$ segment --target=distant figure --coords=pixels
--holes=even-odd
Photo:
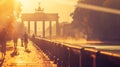
[[[33,41],[35,39],[35,35],[33,33],[32,37]]]
[[[21,37],[21,45],[23,48],[23,37]]]
[[[23,34],[24,41],[25,51],[27,49],[28,39],[28,34],[25,32],[24,36]]]
[[[18,55],[17,48],[18,36],[17,38],[16,32],[13,37],[14,47],[14,52],[11,53],[11,56],[14,57],[16,55]]]
[[[4,27],[0,33],[0,39],[1,51],[5,57],[6,54],[6,45],[7,39],[6,41],[7,37],[7,32],[5,28]]]
[[[17,47],[17,39],[18,41],[17,35],[14,35],[13,42],[14,40],[14,48],[16,51]]]

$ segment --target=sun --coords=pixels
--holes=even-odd
[[[28,6],[29,4],[29,0],[18,0],[22,5],[23,6]]]
[[[34,2],[34,0],[17,0],[21,3],[22,9],[22,13],[26,12],[24,13],[28,12],[27,13],[31,11],[33,12],[33,11],[35,7],[36,6],[32,4],[36,4]]]

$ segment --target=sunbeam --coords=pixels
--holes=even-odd
[[[77,4],[76,7],[88,9],[98,11],[109,13],[116,14],[120,15],[120,10],[116,9],[103,7],[99,6],[92,5],[81,3],[79,4]]]

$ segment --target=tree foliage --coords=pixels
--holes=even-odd
[[[0,0],[0,32],[4,27],[7,33],[7,35],[10,39],[12,35],[14,35],[15,28],[16,24],[16,21],[19,17],[21,10],[21,4],[16,0]],[[1,33],[2,33],[2,32],[1,31]]]
[[[92,39],[107,40],[120,40],[120,30],[119,32],[120,26],[120,15],[108,13],[95,11],[93,10],[86,9],[78,7],[77,6],[74,12],[73,18],[72,27],[77,29],[81,32],[85,32],[83,33],[88,35],[88,38]],[[99,6],[106,7],[114,9],[120,9],[120,0],[82,0],[84,1],[79,0],[78,4],[82,2],[82,3],[94,5]]]

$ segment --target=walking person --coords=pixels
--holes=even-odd
[[[23,37],[19,38],[21,39],[21,47],[23,47]]]
[[[17,44],[18,38],[16,33],[15,32],[13,38],[14,46],[14,50],[11,54],[12,57],[14,57],[14,56],[19,54],[17,50]]]
[[[28,35],[25,31],[25,34],[23,35],[24,41],[24,45],[26,51],[27,49],[28,39]]]
[[[4,27],[0,33],[0,39],[1,51],[3,53],[2,56],[4,57],[6,54],[6,48],[7,36],[7,32],[5,28]]]
[[[14,35],[14,40],[13,38],[14,44],[14,49],[17,50],[17,39],[18,41],[17,35]]]

